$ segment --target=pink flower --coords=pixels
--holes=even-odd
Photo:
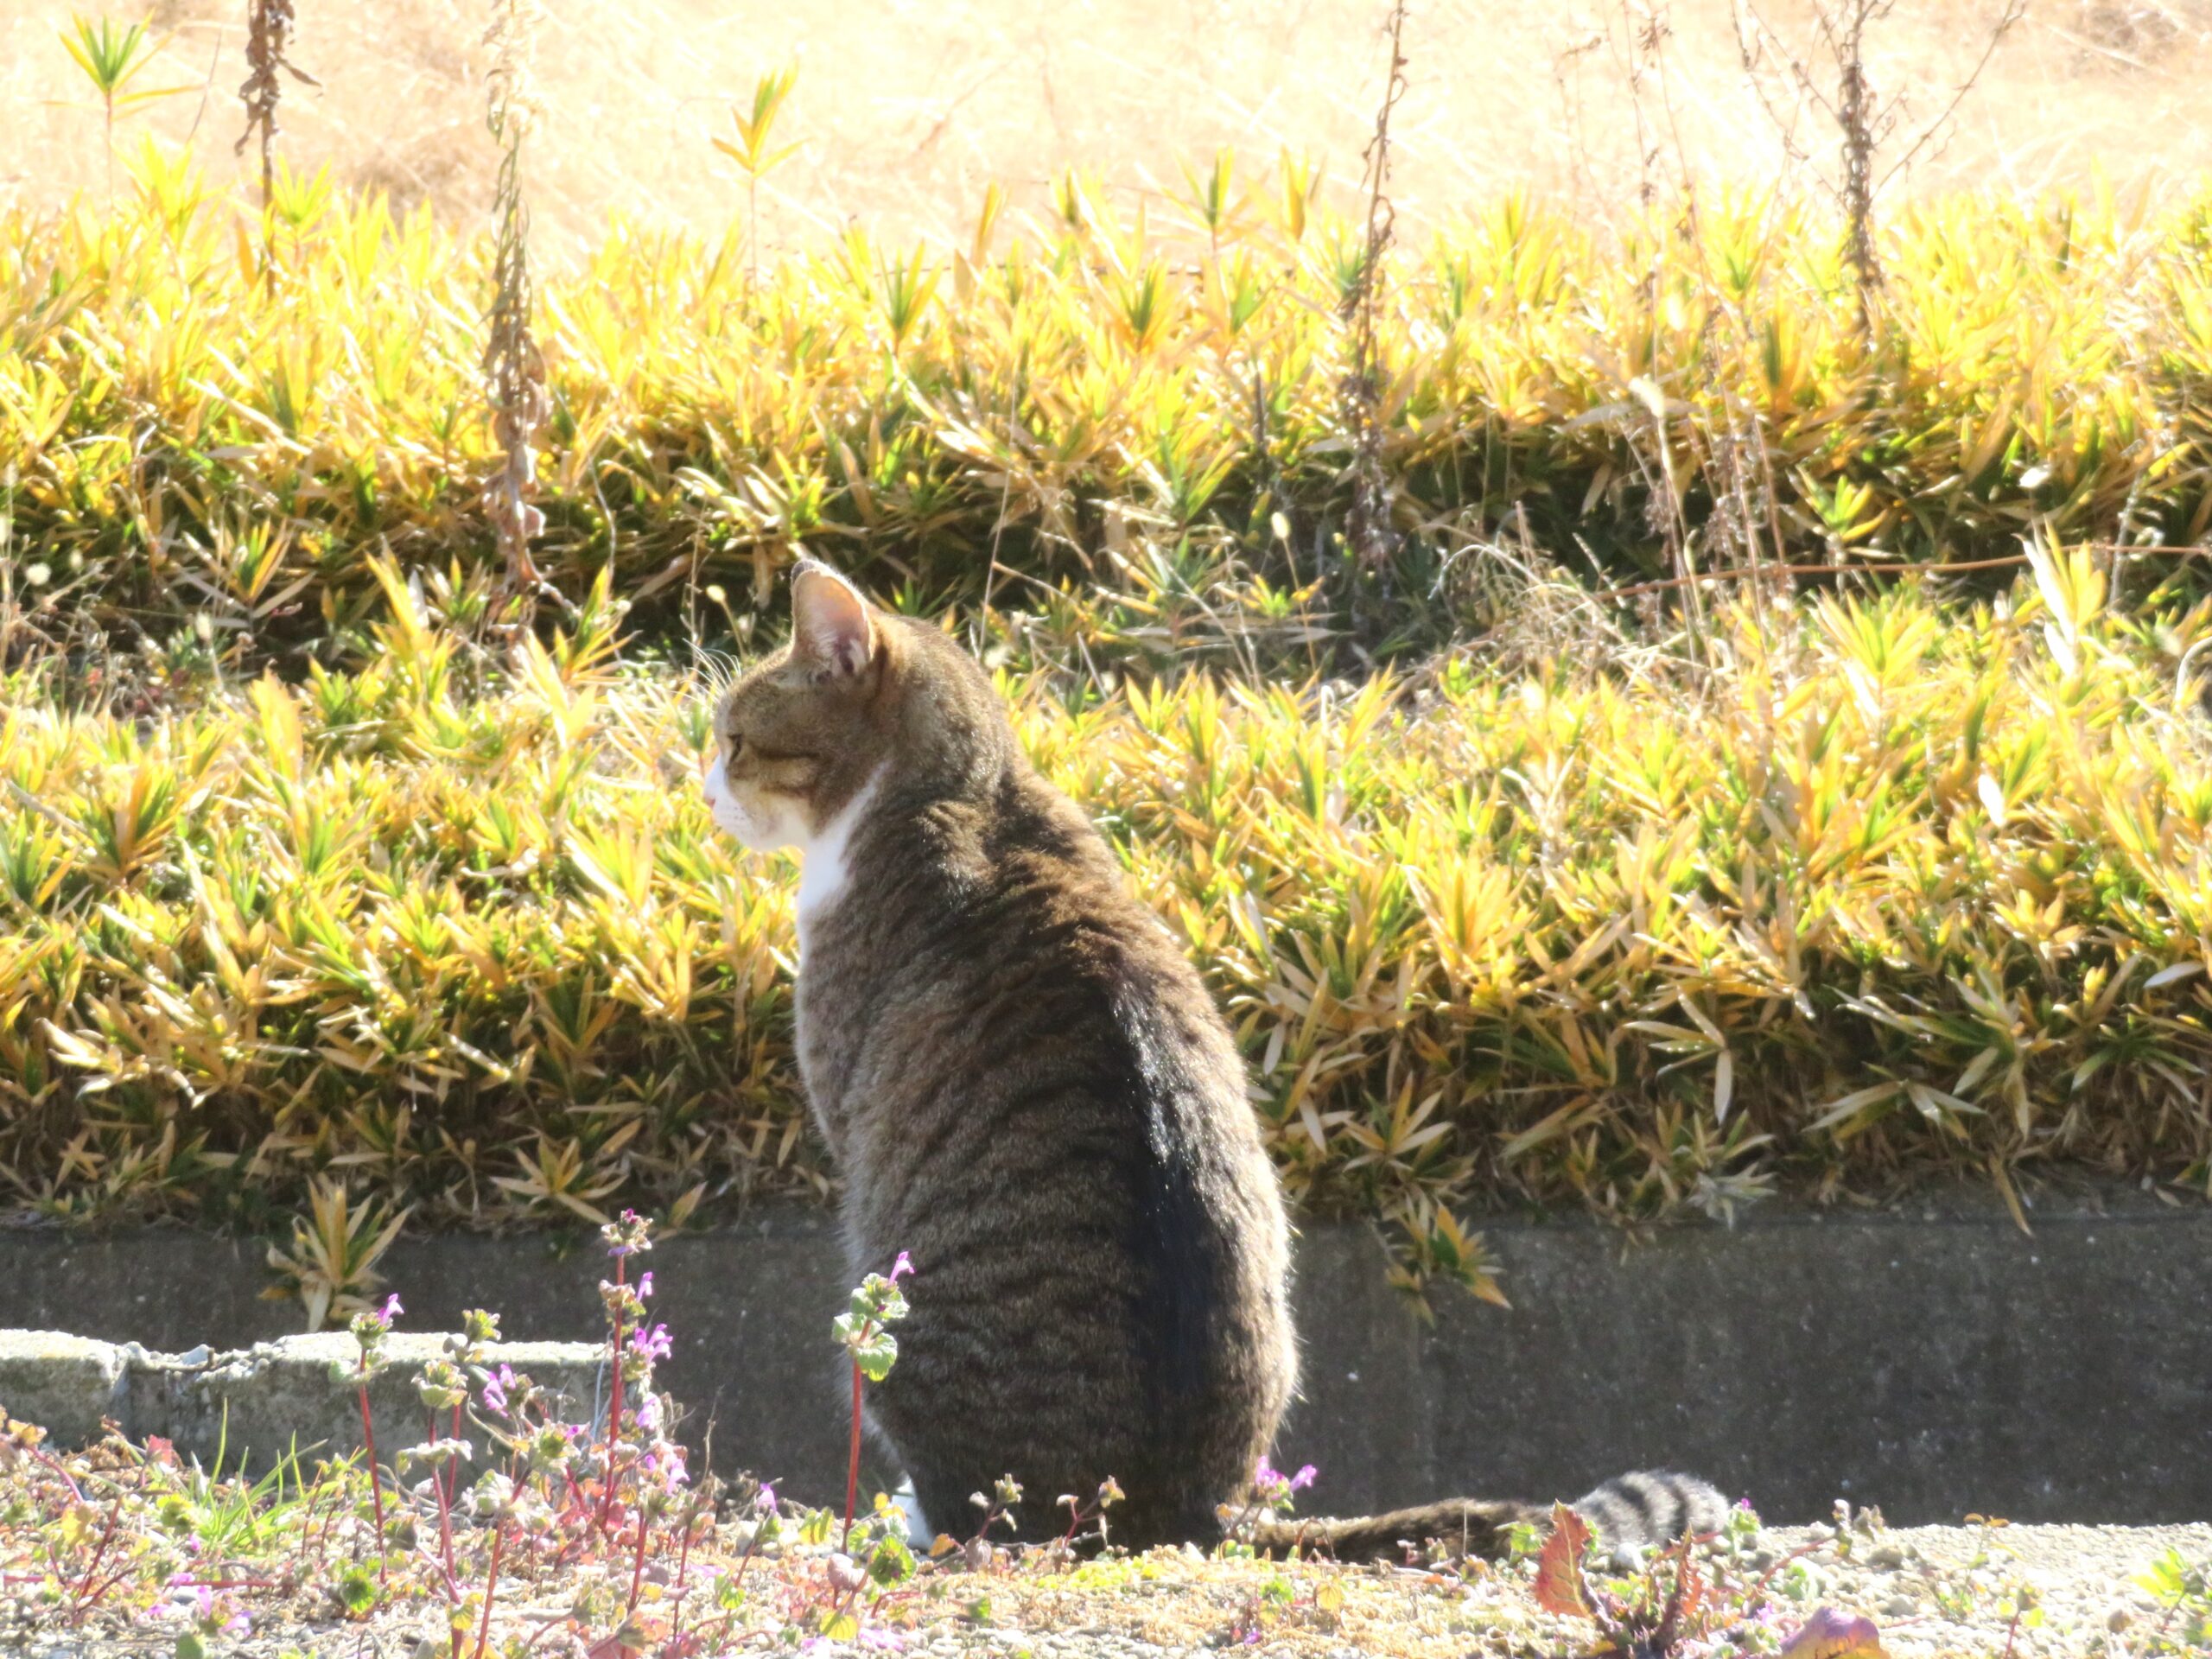
[[[762,1483],[759,1488],[754,1499],[756,1512],[766,1515],[776,1515],[779,1513],[779,1502],[772,1483]]]
[[[633,1352],[648,1360],[657,1361],[667,1359],[672,1352],[672,1344],[664,1324],[654,1325],[649,1332],[641,1329],[632,1333],[627,1344]]]
[[[648,1269],[641,1276],[636,1287],[636,1293],[640,1300],[650,1299],[653,1293],[653,1273]]]
[[[188,1573],[181,1572],[172,1575],[166,1586],[172,1597],[170,1611],[181,1614],[194,1609],[200,1619],[205,1620],[212,1617],[214,1599],[213,1591],[207,1585],[193,1580]]]
[[[388,1297],[382,1307],[378,1309],[376,1317],[388,1327],[404,1311],[399,1296],[395,1293]]]
[[[683,1446],[656,1446],[636,1463],[649,1479],[658,1482],[662,1491],[671,1493],[690,1480],[690,1474],[683,1467]]]
[[[1271,1504],[1287,1502],[1292,1493],[1313,1484],[1318,1471],[1313,1465],[1302,1465],[1294,1475],[1287,1475],[1274,1468],[1267,1457],[1262,1455],[1256,1468],[1253,1482],[1255,1496],[1262,1502]]]
[[[903,1250],[898,1254],[889,1277],[892,1282],[895,1283],[902,1277],[912,1274],[914,1270],[909,1254]]]
[[[514,1385],[517,1379],[511,1367],[502,1363],[497,1373],[486,1378],[482,1388],[482,1397],[486,1408],[503,1417],[509,1414],[508,1389]]]

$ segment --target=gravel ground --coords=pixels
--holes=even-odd
[[[1865,1612],[1881,1626],[1885,1650],[1894,1656],[2003,1653],[2017,1586],[2026,1586],[2037,1596],[2044,1623],[2020,1631],[2015,1651],[2025,1655],[2135,1652],[2158,1626],[2162,1609],[2133,1580],[2171,1548],[2193,1564],[2212,1561],[2212,1524],[2149,1528],[2065,1525],[2010,1525],[1989,1528],[1903,1527],[1853,1539],[1849,1558],[1839,1556],[1831,1529],[1770,1529],[1760,1540],[1764,1550],[1786,1553],[1821,1541],[1802,1564],[1805,1608],[1826,1603]],[[1791,1571],[1785,1567],[1775,1586],[1794,1601]]]
[[[811,1656],[899,1653],[910,1659],[1168,1659],[1230,1650],[1320,1659],[1467,1659],[1484,1655],[1587,1655],[1599,1646],[1591,1626],[1536,1611],[1522,1570],[1477,1568],[1465,1580],[1414,1570],[1211,1560],[1165,1552],[1139,1560],[1094,1562],[1070,1573],[944,1573],[858,1645],[807,1643]],[[1771,1572],[1773,1633],[1784,1638],[1820,1605],[1863,1613],[1874,1620],[1891,1659],[2005,1654],[2032,1659],[2064,1655],[2138,1656],[2158,1652],[2163,1609],[2133,1580],[2170,1548],[2194,1565],[2212,1562],[2212,1524],[2152,1528],[2008,1525],[1853,1531],[1842,1548],[1833,1529],[1773,1529],[1761,1535],[1747,1566]],[[262,1629],[246,1642],[208,1644],[223,1659],[276,1659],[291,1653],[330,1659],[416,1659],[418,1631],[380,1624]],[[175,1653],[173,1635],[88,1640],[56,1632],[11,1632],[0,1646],[37,1659],[106,1659]],[[2012,1630],[2023,1587],[2031,1591],[2043,1620]],[[766,1636],[732,1651],[763,1651]]]

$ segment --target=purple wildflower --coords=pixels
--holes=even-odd
[[[495,1374],[486,1378],[482,1387],[482,1397],[486,1408],[503,1417],[509,1414],[508,1389],[518,1381],[510,1365],[502,1364]]]
[[[650,1299],[653,1293],[653,1273],[647,1269],[641,1276],[636,1287],[636,1293],[640,1300]]]
[[[204,1620],[213,1616],[213,1592],[207,1584],[195,1581],[186,1572],[178,1572],[168,1580],[167,1587],[173,1599],[171,1611],[181,1614],[194,1609],[199,1618]]]
[[[901,1277],[912,1274],[914,1270],[909,1253],[902,1250],[898,1254],[889,1277],[894,1285]]]
[[[762,1483],[757,1491],[754,1501],[755,1512],[765,1515],[776,1515],[779,1513],[779,1500],[772,1483]]]
[[[380,1309],[377,1310],[376,1318],[387,1327],[404,1312],[399,1296],[395,1293],[389,1296]]]
[[[640,1329],[632,1333],[627,1344],[633,1352],[648,1360],[656,1361],[667,1359],[672,1352],[672,1344],[664,1324],[655,1325],[650,1331]]]
[[[641,1462],[642,1470],[650,1478],[657,1480],[665,1491],[674,1493],[688,1482],[684,1449],[679,1446],[664,1445],[647,1453]]]

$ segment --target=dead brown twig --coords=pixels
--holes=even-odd
[[[260,150],[261,195],[270,270],[274,271],[274,245],[270,218],[274,188],[274,141],[281,130],[276,118],[283,92],[279,70],[306,86],[320,87],[320,82],[289,61],[288,53],[296,26],[294,0],[249,0],[247,57],[250,75],[240,86],[239,95],[246,108],[246,124],[233,149],[241,156],[258,133]]]
[[[1753,0],[1736,0],[1732,13],[1744,70],[1793,161],[1802,157],[1796,144],[1796,113],[1781,111],[1765,88],[1763,72],[1769,57],[1779,60],[1799,95],[1836,124],[1840,142],[1840,172],[1832,187],[1846,219],[1844,257],[1857,289],[1861,333],[1871,332],[1873,302],[1882,278],[1873,221],[1874,203],[1887,184],[1947,130],[2000,44],[2025,16],[2027,0],[2006,0],[1984,39],[1980,57],[1935,118],[1923,125],[1898,157],[1877,175],[1878,153],[1904,117],[1902,99],[1879,97],[1866,67],[1869,34],[1894,11],[1897,0],[1815,0],[1811,26],[1836,75],[1834,95],[1825,91],[1801,53],[1792,50]]]
[[[1389,124],[1395,106],[1407,88],[1402,38],[1406,16],[1404,0],[1395,0],[1385,24],[1390,60],[1372,135],[1363,154],[1367,207],[1363,251],[1357,279],[1343,296],[1338,315],[1353,326],[1353,364],[1338,388],[1353,451],[1349,474],[1352,493],[1345,537],[1359,574],[1370,579],[1380,578],[1393,552],[1388,483],[1382,463],[1383,390],[1388,372],[1382,360],[1377,327],[1383,260],[1395,229],[1395,208],[1388,194],[1390,155]]]
[[[497,226],[493,268],[494,289],[484,363],[494,438],[502,461],[486,486],[486,499],[511,592],[526,600],[543,580],[530,552],[530,543],[543,528],[543,513],[532,501],[537,469],[532,440],[550,413],[544,361],[531,328],[533,288],[529,260],[529,212],[521,185],[521,152],[534,116],[531,83],[531,48],[539,12],[534,0],[494,0],[494,21],[485,39],[494,47],[494,61],[487,80],[487,128],[501,151],[495,199]]]

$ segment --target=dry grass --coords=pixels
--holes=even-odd
[[[550,18],[540,51],[549,121],[531,161],[537,220],[550,249],[580,250],[618,209],[711,229],[729,219],[742,198],[737,178],[708,143],[757,73],[793,57],[804,66],[781,131],[804,148],[763,189],[770,245],[823,241],[855,219],[892,239],[963,236],[988,182],[1005,181],[1018,207],[1043,208],[1052,174],[1071,162],[1103,167],[1126,207],[1173,180],[1171,156],[1230,145],[1256,157],[1286,146],[1320,156],[1339,202],[1352,197],[1383,67],[1380,5],[1294,0],[1135,0],[1024,7],[1004,0],[956,0],[923,10],[831,0],[804,7],[683,0],[571,0]],[[1396,121],[1394,194],[1408,234],[1521,185],[1569,199],[1599,219],[1634,200],[1645,175],[1626,90],[1630,49],[1621,6],[1584,0],[1446,0],[1414,10],[1407,34],[1412,87]],[[2212,162],[2212,6],[2201,0],[2047,0],[2000,50],[1949,143],[1922,158],[1907,186],[1916,192],[1988,183],[2026,192],[2083,182],[2099,159],[2119,182],[2185,179]],[[482,8],[431,0],[320,9],[302,17],[295,57],[325,88],[289,88],[283,144],[296,161],[465,219],[488,213],[496,160],[481,127]],[[1770,183],[1787,171],[1778,136],[1743,77],[1726,0],[1677,0],[1663,91],[1648,79],[1644,94],[1663,172]],[[0,14],[0,206],[54,204],[102,176],[97,117],[54,102],[79,96],[54,34],[77,0],[16,0]],[[199,124],[203,154],[234,136],[244,62],[244,8],[224,0],[155,0],[156,25],[172,35],[164,80],[212,81],[212,94],[174,99],[142,119],[171,141]],[[1869,60],[1877,91],[1905,90],[1911,115],[1932,118],[1979,55],[1976,28],[1998,15],[2000,0],[1923,1],[1884,29]],[[1766,7],[1785,30],[1803,20],[1803,3]]]

